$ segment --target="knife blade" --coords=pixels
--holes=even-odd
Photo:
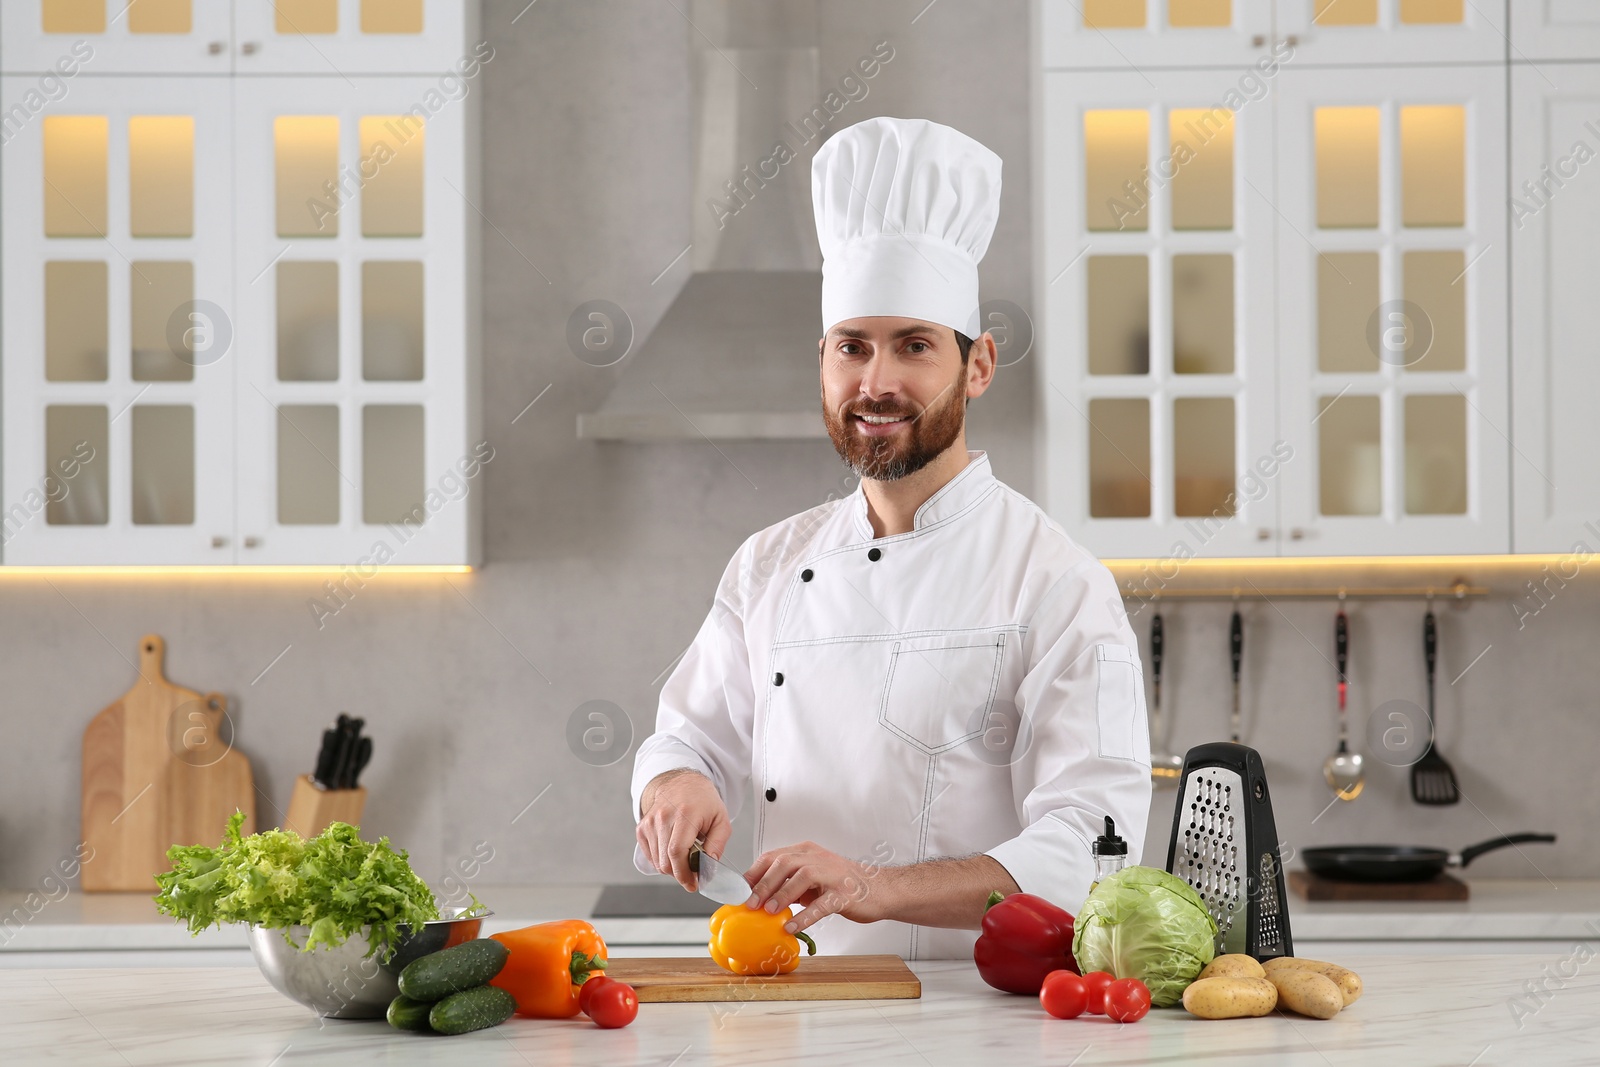
[[[696,874],[697,892],[721,904],[742,904],[749,900],[753,889],[740,873],[721,863],[703,851],[703,842],[697,840],[691,847],[688,858],[690,867]]]

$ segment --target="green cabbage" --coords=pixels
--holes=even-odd
[[[1218,926],[1195,891],[1182,879],[1153,867],[1132,866],[1106,877],[1092,891],[1076,917],[1073,952],[1082,972],[1105,971],[1118,978],[1138,978],[1150,989],[1152,1005],[1164,1008],[1180,1001],[1184,990],[1214,957]]]
[[[321,943],[335,947],[370,925],[370,956],[379,945],[398,946],[402,928],[441,918],[432,891],[410,868],[407,852],[392,849],[386,836],[373,843],[361,840],[357,827],[338,821],[308,841],[293,831],[273,829],[242,838],[243,813],[237,812],[231,817],[221,846],[172,846],[166,855],[173,869],[155,877],[160,890],[155,899],[160,912],[186,921],[192,934],[225,922],[248,922],[269,928],[310,927],[303,951]]]

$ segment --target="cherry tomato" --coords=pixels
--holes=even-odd
[[[593,974],[579,986],[579,1010],[587,1015],[589,1011],[590,1003],[596,993],[605,985],[615,980],[600,974]]]
[[[1127,1023],[1138,1021],[1147,1014],[1151,1006],[1151,995],[1146,985],[1138,979],[1127,978],[1114,981],[1106,988],[1104,995],[1104,1007],[1106,1016],[1118,1022]]]
[[[608,980],[591,994],[587,1011],[592,1020],[601,1028],[618,1028],[626,1026],[634,1020],[638,1011],[638,999],[632,986],[617,980]]]
[[[1044,1010],[1050,1015],[1059,1019],[1077,1018],[1085,1011],[1088,996],[1084,978],[1070,970],[1060,969],[1051,972],[1044,978],[1039,996]]]
[[[1092,1014],[1105,1014],[1105,997],[1107,988],[1115,979],[1110,973],[1102,971],[1095,971],[1082,976],[1085,984],[1087,997],[1086,1010]]]

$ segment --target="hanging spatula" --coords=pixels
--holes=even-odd
[[[1439,753],[1437,748],[1435,718],[1435,681],[1437,658],[1437,637],[1435,616],[1429,608],[1424,619],[1424,647],[1427,679],[1429,742],[1427,750],[1411,768],[1411,795],[1417,804],[1443,806],[1457,803],[1460,798],[1456,777],[1451,766]]]

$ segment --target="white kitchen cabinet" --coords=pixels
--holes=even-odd
[[[1044,69],[1105,69],[1134,72],[1150,67],[1213,67],[1240,70],[1266,55],[1272,46],[1273,0],[1039,0],[1035,25]]]
[[[1238,70],[1163,71],[1171,56],[1153,33],[1129,38],[1130,71],[1079,72],[1051,69],[1056,44],[1040,39],[1037,303],[1042,353],[1040,460],[1046,509],[1095,552],[1112,557],[1493,553],[1510,551],[1510,399],[1508,355],[1504,62],[1443,63],[1389,68],[1344,66],[1334,51],[1313,67],[1312,41],[1300,40],[1292,58],[1255,68],[1259,92],[1240,82]],[[1360,10],[1342,12],[1353,40],[1391,35],[1434,55],[1480,57],[1472,41],[1501,27],[1486,7],[1441,24],[1452,5],[1373,2],[1365,31]],[[1221,181],[1209,146],[1185,161],[1168,133],[1174,108],[1232,112],[1231,216],[1223,223],[1180,224],[1182,187],[1213,188]],[[1181,267],[1221,253],[1231,256],[1233,361],[1225,374],[1185,372],[1192,338],[1213,336],[1220,287],[1193,273],[1188,300]],[[1232,403],[1231,439],[1191,432],[1205,403]],[[1221,472],[1235,495],[1232,512],[1192,503]]]
[[[1295,41],[1296,63],[1410,67],[1433,62],[1503,62],[1506,55],[1506,0],[1276,0],[1276,34]],[[1513,6],[1536,6],[1536,0],[1511,0]]]
[[[236,45],[234,71],[243,74],[299,73],[342,77],[354,74],[442,74],[469,54],[478,40],[478,4],[473,0],[233,0]]]
[[[1281,481],[1285,555],[1501,553],[1509,550],[1509,430],[1506,305],[1504,68],[1466,66],[1405,70],[1285,70],[1277,94],[1277,299],[1279,338],[1279,431],[1295,451]]]
[[[1250,79],[1249,67],[1267,58],[1307,65],[1371,65],[1429,62],[1503,62],[1507,51],[1505,0],[1039,0],[1036,24],[1041,60],[1046,70],[1097,69],[1143,72],[1153,69],[1211,67],[1232,69],[1237,77]],[[1591,0],[1550,0],[1552,12],[1540,25],[1556,21],[1596,23]],[[1529,0],[1516,6],[1534,8],[1546,6]]]
[[[1,188],[4,217],[3,398],[5,533],[6,563],[230,563],[233,513],[233,401],[235,362],[210,348],[213,311],[231,305],[233,269],[232,126],[227,81],[202,94],[179,80],[81,78],[73,85],[72,114],[48,111],[17,128],[6,148]],[[7,111],[35,89],[35,78],[7,75],[0,88]]]
[[[402,563],[467,562],[474,524],[458,465],[480,469],[469,413],[476,382],[465,365],[473,272],[467,256],[478,198],[466,149],[471,114],[464,103],[447,103],[420,121],[414,112],[432,85],[428,78],[271,78],[240,83],[235,122],[238,219],[237,327],[238,519],[242,562],[342,563],[360,557],[382,540]],[[341,184],[343,195],[328,196],[323,182]]]
[[[1600,425],[1594,410],[1600,393],[1600,360],[1595,359],[1595,338],[1600,335],[1600,304],[1594,297],[1600,270],[1600,63],[1551,64],[1536,68],[1519,64],[1512,69],[1512,106],[1517,118],[1510,138],[1513,355],[1514,359],[1513,480],[1515,507],[1514,545],[1517,552],[1570,553],[1578,543],[1597,548],[1595,525],[1600,524]]]
[[[1276,503],[1261,470],[1274,468],[1275,353],[1272,334],[1273,210],[1260,185],[1271,172],[1271,111],[1264,105],[1230,107],[1233,72],[1150,72],[1146,74],[1049,72],[1044,75],[1040,139],[1043,149],[1040,212],[1043,234],[1036,265],[1041,316],[1044,500],[1049,511],[1095,550],[1116,556],[1230,556],[1270,554],[1276,549]]]
[[[4,564],[472,564],[478,562],[477,480],[488,452],[478,425],[476,90],[467,79],[450,88],[428,71],[410,76],[111,76],[79,72],[59,99],[41,97],[41,75],[6,74],[0,92],[9,124],[0,170],[3,372]]]
[[[1513,62],[1535,62],[1546,59],[1592,60],[1600,57],[1600,5],[1591,0],[1539,0],[1535,2],[1511,0],[1510,53]],[[1551,79],[1559,84],[1561,80],[1552,74]]]
[[[344,76],[375,73],[441,74],[472,50],[477,38],[477,3],[472,0],[135,0],[7,0],[0,12],[0,64],[7,72],[45,72],[86,45],[89,55],[82,68],[95,73],[229,73],[268,74],[299,73]]]
[[[228,74],[233,60],[232,30],[233,14],[231,0],[37,0],[10,0],[0,6],[0,67],[8,73],[41,73],[53,70],[64,57],[82,60],[81,70],[98,74],[175,72]]]

